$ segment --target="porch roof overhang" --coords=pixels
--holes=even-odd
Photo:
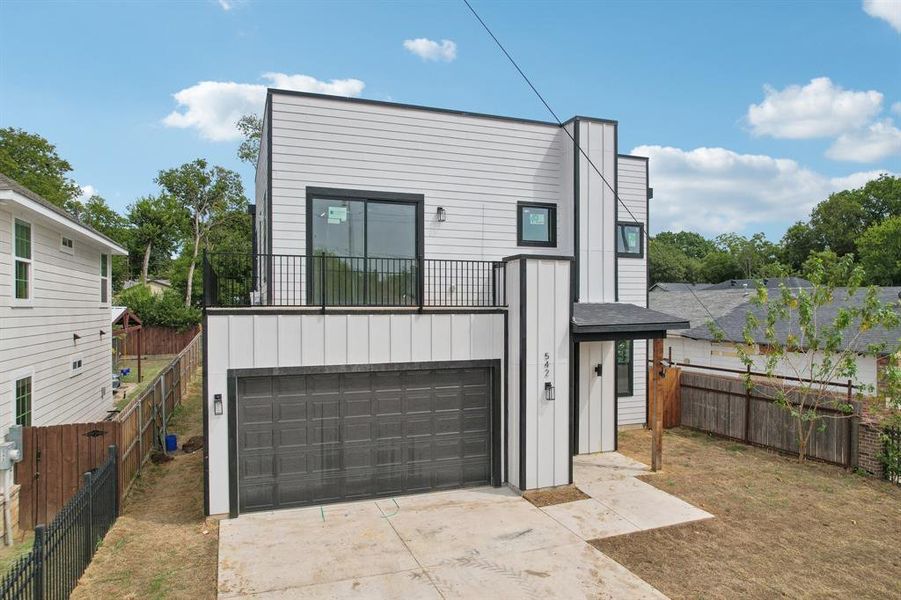
[[[628,339],[653,339],[666,337],[667,330],[690,328],[690,322],[668,314],[627,303],[573,303],[571,330],[574,341],[598,341]]]

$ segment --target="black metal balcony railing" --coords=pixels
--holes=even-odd
[[[496,261],[456,260],[411,258],[386,258],[255,254],[209,253],[204,256],[204,304],[208,307],[284,306],[350,307],[496,307],[505,305],[505,263]]]

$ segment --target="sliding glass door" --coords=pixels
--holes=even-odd
[[[419,267],[417,260],[417,206],[415,202],[313,197],[311,207],[312,255],[309,260],[311,303],[344,306],[377,305],[394,306],[417,306]]]

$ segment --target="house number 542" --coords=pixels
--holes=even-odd
[[[545,379],[549,378],[550,372],[550,355],[546,352],[544,355],[544,375]]]

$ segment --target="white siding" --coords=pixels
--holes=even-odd
[[[603,179],[580,152],[579,159],[579,218],[580,228],[579,255],[580,277],[579,302],[613,302],[615,298],[614,262],[615,258],[615,195],[607,184],[615,185],[616,143],[616,124],[591,120],[581,120],[579,124],[579,143],[597,169],[603,174]]]
[[[0,208],[0,436],[15,420],[14,379],[24,370],[33,370],[32,389],[32,425],[50,425],[74,422],[102,420],[112,407],[111,376],[112,372],[110,303],[100,303],[100,264],[101,248],[85,238],[27,210]],[[12,257],[12,224],[15,217],[31,223],[32,243],[32,302],[27,305],[13,305]],[[60,236],[63,232],[75,241],[74,255],[60,251]],[[78,375],[70,376],[70,359],[76,355],[83,359],[83,369]],[[73,334],[81,337],[75,342]]]
[[[618,221],[639,222],[644,225],[645,235],[648,231],[647,178],[647,160],[625,156],[618,156],[618,194],[622,202],[618,207]],[[644,424],[646,420],[647,359],[649,343],[645,340],[635,340],[633,346],[633,395],[618,397],[618,425],[629,425]],[[642,242],[644,253],[642,258],[617,257],[618,301],[647,307],[647,235]]]
[[[423,362],[457,360],[503,359],[504,315],[496,313],[470,314],[395,314],[323,315],[318,313],[258,315],[218,315],[212,309],[207,316],[208,375],[210,512],[216,514],[229,512],[227,402],[224,415],[214,416],[212,403],[215,393],[227,399],[227,373],[228,369],[383,363]]]
[[[562,173],[562,144],[572,145],[558,126],[297,96],[275,93],[272,97],[273,123],[272,142],[273,248],[274,254],[306,254],[306,186],[423,194],[425,198],[425,258],[457,258],[496,260],[518,253],[536,252],[571,255],[571,194],[563,195],[562,176],[571,177],[572,170]],[[537,201],[557,204],[558,248],[517,248],[516,204],[520,201]],[[447,210],[447,221],[439,224],[434,216],[439,205]]]
[[[614,342],[584,342],[580,344],[579,365],[579,453],[590,453],[615,450],[614,400],[615,396]],[[602,365],[602,376],[597,375],[595,368],[598,364]]]

